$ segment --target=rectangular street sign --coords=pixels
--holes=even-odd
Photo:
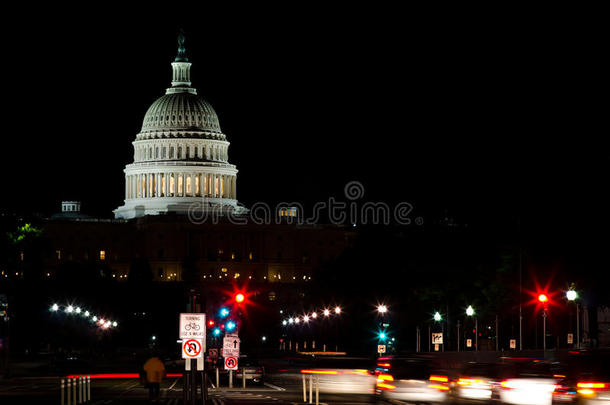
[[[239,357],[240,347],[240,338],[235,335],[226,335],[223,340],[223,356],[225,359],[229,357]]]
[[[466,347],[472,347],[472,339],[466,339]]]
[[[432,344],[443,344],[443,333],[432,333]]]
[[[567,344],[573,344],[573,335],[572,333],[568,333],[567,336]]]
[[[510,339],[510,349],[516,349],[516,339]]]
[[[180,318],[179,333],[180,339],[187,339],[191,338],[200,339],[205,339],[206,333],[206,328],[205,313],[181,313]]]

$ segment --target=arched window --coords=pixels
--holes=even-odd
[[[172,159],[174,158],[174,147],[172,146],[170,146],[169,153],[169,158]]]

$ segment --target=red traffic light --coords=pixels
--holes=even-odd
[[[238,303],[242,303],[245,299],[245,298],[244,294],[240,293],[237,293],[235,297],[235,301]]]
[[[208,326],[212,327],[213,325],[214,327],[215,321],[210,319],[208,322]]]
[[[538,296],[538,300],[542,303],[544,303],[548,302],[548,298],[545,294],[541,294]]]

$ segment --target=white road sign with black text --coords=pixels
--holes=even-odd
[[[192,338],[197,339],[205,339],[206,333],[206,328],[205,313],[180,313],[180,320],[179,333],[180,339],[188,339]]]

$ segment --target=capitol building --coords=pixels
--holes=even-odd
[[[134,151],[134,162],[125,166],[125,199],[123,205],[114,210],[115,219],[130,219],[143,216],[174,213],[185,214],[191,211],[205,211],[245,213],[245,208],[239,206],[236,197],[237,167],[228,161],[229,142],[221,130],[218,118],[212,106],[197,94],[197,90],[191,86],[190,70],[191,66],[184,47],[184,38],[181,34],[178,39],[178,53],[172,65],[173,72],[171,85],[162,96],[151,105],[145,115],[141,129],[133,143]]]

